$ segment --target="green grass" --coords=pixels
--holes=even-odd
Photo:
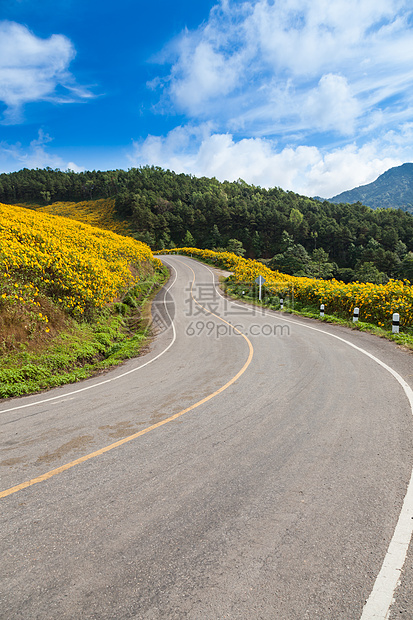
[[[64,329],[51,339],[46,348],[32,350],[23,343],[15,349],[0,356],[1,367],[0,374],[0,398],[7,398],[39,392],[57,386],[82,380],[120,364],[125,360],[137,356],[148,341],[150,335],[149,322],[151,301],[156,293],[168,278],[170,274],[164,269],[130,289],[123,300],[112,305],[100,312],[89,322],[78,322],[73,319],[68,320]]]

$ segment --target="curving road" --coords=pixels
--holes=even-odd
[[[224,299],[216,289],[217,273],[190,258],[167,256],[172,278],[154,304],[154,323],[158,333],[146,354],[90,381],[0,403],[1,441],[1,522],[0,617],[8,620],[40,618],[246,620],[413,618],[411,549],[404,564],[413,514],[409,483],[413,467],[412,356],[389,342],[359,332],[253,308]],[[395,583],[401,581],[388,616]]]

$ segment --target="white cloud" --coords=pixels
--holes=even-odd
[[[134,145],[133,165],[154,164],[177,171],[232,180],[242,177],[249,183],[268,187],[277,186],[307,195],[333,196],[343,191],[372,181],[389,168],[413,159],[413,90],[413,52],[412,39],[413,9],[410,0],[333,0],[220,0],[212,9],[207,20],[196,30],[183,32],[160,61],[171,65],[168,77],[151,86],[163,89],[163,112],[168,111],[167,99],[174,112],[187,114],[190,124],[177,128],[165,136],[152,136]]]
[[[304,180],[304,194],[309,195],[320,195],[327,198],[332,197],[344,191],[372,182],[381,174],[393,166],[401,165],[404,161],[396,157],[384,156],[376,144],[372,143],[359,148],[354,145],[350,145],[332,151],[320,157],[318,162],[309,169]]]
[[[412,106],[413,54],[411,22],[412,8],[408,0],[289,0],[271,2],[264,0],[250,0],[240,3],[233,0],[222,0],[212,10],[207,21],[194,31],[185,31],[176,42],[165,62],[171,62],[170,76],[162,84],[174,107],[195,119],[213,119],[224,132],[229,129],[238,131],[238,137],[255,135],[290,136],[298,131],[308,135],[330,131],[346,136],[364,132],[369,116],[377,111],[381,112],[381,123],[392,122],[395,113],[409,115]]]
[[[233,181],[242,178],[248,183],[265,187],[276,186],[310,196],[319,195],[327,198],[357,186],[371,182],[389,168],[413,159],[413,147],[410,139],[413,132],[413,125],[407,125],[398,133],[390,133],[381,141],[373,141],[361,147],[352,144],[325,152],[314,146],[305,146],[277,148],[276,141],[259,138],[252,138],[235,141],[232,135],[211,133],[208,125],[197,128],[191,126],[176,128],[165,137],[151,136],[141,142],[136,142],[130,160],[132,165],[155,165],[181,172]]]
[[[64,168],[67,170],[69,170],[76,173],[85,171],[85,168],[80,166],[79,166],[73,162],[69,161],[71,162],[68,162],[66,167]]]
[[[317,76],[330,71],[332,66],[346,66],[357,58],[360,62],[367,57],[374,61],[376,49],[380,43],[389,44],[387,23],[393,24],[391,39],[404,28],[403,24],[396,25],[396,15],[409,3],[398,0],[322,0],[286,0],[282,2],[269,3],[265,0],[252,3],[254,7],[252,15],[248,22],[248,28],[258,39],[262,53],[276,70],[283,70],[294,76]]]
[[[70,40],[66,36],[53,34],[49,39],[41,39],[28,30],[26,26],[12,22],[0,21],[0,99],[7,107],[4,116],[3,123],[10,124],[20,122],[22,115],[22,107],[29,102],[42,101],[46,100],[63,102],[77,100],[92,96],[86,90],[76,85],[75,80],[68,70],[69,65],[75,55],[75,50]],[[57,92],[58,87],[64,87],[66,94],[62,95]]]
[[[171,93],[180,108],[188,110],[192,114],[196,114],[200,105],[206,100],[227,95],[235,87],[237,78],[236,63],[225,58],[223,54],[214,50],[210,42],[200,41],[191,54],[182,56],[182,64],[179,69],[183,79],[176,75],[171,87]]]
[[[23,168],[30,168],[28,169],[50,167],[54,169],[57,168],[64,170],[70,169],[78,172],[85,170],[72,162],[67,163],[59,156],[47,150],[47,145],[54,139],[40,129],[37,138],[31,141],[29,145],[25,146],[20,143],[10,144],[6,142],[0,142],[0,172],[11,172]]]
[[[323,76],[320,80],[318,86],[307,94],[303,109],[303,116],[306,120],[306,124],[320,131],[337,130],[343,135],[352,135],[354,132],[356,120],[360,113],[360,106],[357,101],[352,95],[346,79],[338,75],[329,74]]]

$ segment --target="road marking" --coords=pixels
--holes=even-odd
[[[360,620],[388,620],[391,605],[394,601],[394,596],[407,555],[408,550],[413,532],[413,469],[398,520],[381,568],[368,599],[365,604]],[[343,342],[370,358],[390,373],[402,387],[409,403],[413,415],[413,390],[400,374],[374,355],[343,338],[321,329],[299,323],[290,319],[282,319],[288,322],[300,325],[309,329],[323,333]]]
[[[372,591],[366,603],[360,620],[386,620],[389,615],[390,608],[406,557],[413,530],[413,470],[396,527]],[[246,336],[225,320],[203,308],[208,312],[220,320],[228,324],[245,338],[249,345],[249,355],[247,361],[237,375],[217,391],[191,406],[164,420],[135,434],[121,440],[34,479],[0,493],[1,498],[48,479],[68,469],[135,439],[157,428],[174,420],[211,399],[232,385],[245,371],[252,359],[253,353],[252,345]],[[384,368],[395,378],[402,387],[408,399],[413,414],[413,391],[404,379],[395,370],[367,351],[345,339],[322,329],[314,327],[277,315],[280,320],[322,333],[339,340],[370,358]],[[174,340],[162,353],[145,364],[114,379],[102,382],[92,387],[98,386],[136,371],[159,357],[168,350],[175,340],[175,331]],[[41,403],[37,402],[13,409],[17,409]],[[245,308],[246,304],[238,304],[232,300],[233,304]],[[67,395],[73,394],[90,388],[83,388]],[[274,317],[273,313],[264,312],[265,315]],[[56,398],[41,400],[40,402],[47,402]],[[213,274],[215,284],[215,277],[211,269],[204,265]],[[216,289],[220,295],[224,299],[220,292]]]
[[[406,558],[413,532],[413,469],[398,520],[379,573],[376,579],[372,590],[365,604],[360,620],[388,620],[391,606],[394,601],[395,591],[398,585]],[[291,320],[277,314],[277,317],[286,322],[325,334],[342,342],[370,358],[391,374],[402,387],[409,403],[413,415],[413,390],[399,373],[375,356],[364,349],[341,337],[322,329],[307,325],[298,321]],[[274,317],[273,313],[268,313],[262,308],[266,317]],[[246,304],[241,304],[231,301],[235,305],[245,308]],[[206,266],[209,271],[214,272]]]
[[[193,284],[195,281],[195,274],[190,266],[194,279],[191,285],[191,295],[195,302],[208,313],[230,326],[244,338],[248,345],[249,349],[248,357],[243,366],[234,377],[230,379],[227,383],[214,392],[192,405],[169,417],[153,425],[134,434],[89,454],[79,458],[64,465],[35,478],[0,492],[0,498],[3,498],[29,487],[49,479],[93,458],[97,457],[107,452],[123,445],[131,441],[176,419],[200,406],[220,394],[236,382],[246,370],[252,361],[254,351],[252,344],[248,338],[235,327],[217,315],[211,312],[204,307],[193,297],[192,292]],[[171,318],[171,322],[174,332],[174,343],[175,337],[175,327]],[[165,353],[172,344],[172,343],[162,352]],[[130,374],[131,370],[123,375]],[[152,361],[158,358],[154,358]]]
[[[7,409],[0,409],[0,414],[22,409],[53,401],[65,399],[69,396],[93,389],[118,380],[143,368],[154,362],[167,352],[173,345],[176,339],[176,333],[174,324],[168,310],[166,302],[164,301],[165,309],[171,322],[173,337],[169,345],[162,351],[152,359],[139,366],[110,379],[105,380],[67,393],[66,394],[35,401],[27,404],[9,408]],[[166,295],[175,283],[177,278],[177,273],[174,267],[171,265],[175,272],[175,278],[165,292],[165,299],[166,301]]]

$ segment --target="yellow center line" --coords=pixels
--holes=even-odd
[[[26,488],[47,480],[74,467],[91,459],[99,456],[124,444],[131,441],[176,419],[207,402],[221,393],[236,382],[246,370],[251,362],[253,357],[253,347],[249,339],[239,330],[230,323],[210,311],[199,303],[194,297],[192,293],[193,285],[195,281],[195,274],[191,267],[187,265],[193,274],[193,281],[191,285],[191,297],[200,307],[211,315],[230,326],[232,329],[243,337],[247,343],[249,348],[249,354],[246,362],[237,374],[219,389],[194,404],[159,422],[138,432],[109,445],[89,454],[79,458],[30,480],[0,492],[0,498],[3,498]]]

